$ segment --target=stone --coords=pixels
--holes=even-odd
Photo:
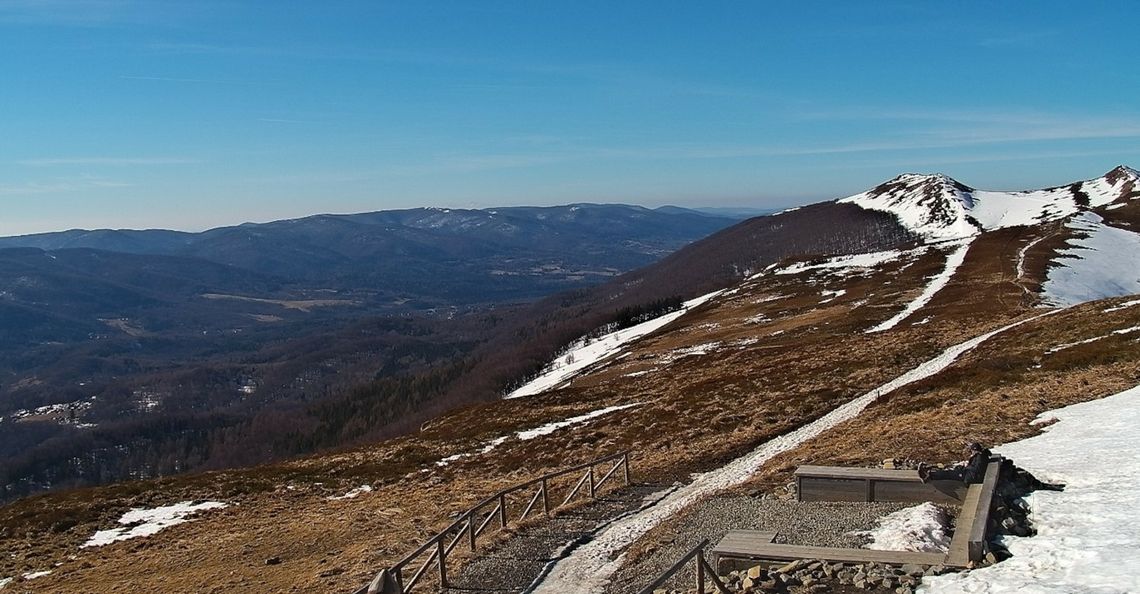
[[[789,563],[777,569],[776,568],[776,572],[786,574],[791,574],[793,573],[805,565],[805,561],[801,559]]]
[[[747,577],[758,580],[765,576],[767,572],[763,566],[755,566],[747,570]]]
[[[899,576],[898,580],[899,584],[903,586],[916,586],[919,581],[916,577],[908,575]]]
[[[274,556],[266,559],[264,563],[268,566],[275,565],[282,563],[281,557]]]
[[[741,580],[740,584],[742,589],[746,589],[753,588],[759,581],[751,577],[746,577]]]
[[[900,567],[900,570],[903,574],[911,576],[918,576],[923,575],[925,571],[923,567],[919,565],[913,564],[905,564]]]

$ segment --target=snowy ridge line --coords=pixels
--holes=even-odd
[[[963,239],[954,251],[947,255],[944,269],[930,281],[919,296],[911,301],[900,313],[864,332],[869,333],[883,332],[890,329],[926,305],[949,281],[964,262],[974,237]]]
[[[723,293],[725,288],[685,302],[680,309],[634,326],[610,333],[588,342],[581,339],[572,344],[579,344],[550,363],[538,377],[505,395],[504,400],[534,395],[556,387],[578,375],[591,366],[618,354],[625,345],[657,330],[676,320],[692,309]]]
[[[718,469],[701,474],[694,480],[663,498],[659,504],[615,523],[552,567],[546,578],[528,590],[527,594],[591,594],[602,590],[624,561],[624,549],[658,525],[703,497],[747,481],[754,473],[775,456],[791,450],[845,421],[853,419],[878,398],[906,385],[935,375],[950,365],[962,355],[998,334],[1064,310],[1056,310],[1012,323],[951,347],[908,372],[841,406],[816,420],[786,434],[769,440],[751,452]]]

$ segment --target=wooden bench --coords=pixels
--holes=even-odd
[[[801,466],[796,470],[797,500],[802,501],[900,502],[919,503],[929,501],[939,503],[961,504],[966,494],[966,486],[960,481],[937,481],[923,482],[916,470],[814,466]]]
[[[913,564],[927,566],[967,567],[970,563],[980,561],[987,553],[989,515],[1000,476],[1002,459],[996,456],[987,466],[983,482],[967,486],[957,481],[935,481],[923,484],[916,471],[863,468],[845,468],[805,466],[796,471],[799,499],[803,501],[887,501],[920,502],[927,501],[961,503],[956,530],[948,553],[934,553],[822,547],[774,544],[775,533],[745,530],[731,531],[710,551],[715,569],[720,573],[723,559],[735,559],[753,562],[785,563],[799,559],[816,559],[831,562],[856,563]],[[954,483],[952,488],[936,483]],[[918,498],[924,492],[930,497]],[[923,490],[927,485],[935,488]]]

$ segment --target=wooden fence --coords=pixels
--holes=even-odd
[[[639,594],[653,594],[654,590],[661,586],[671,577],[683,568],[691,560],[695,561],[696,571],[696,590],[698,594],[705,594],[706,580],[711,581],[719,592],[726,594],[731,592],[719,578],[715,569],[710,566],[705,556],[705,550],[709,544],[709,540],[705,539],[661,575],[653,582],[639,592]]]
[[[629,450],[545,475],[500,491],[470,508],[449,526],[380,574],[370,584],[359,589],[354,594],[390,593],[407,594],[412,592],[434,565],[437,571],[440,589],[449,587],[447,557],[464,540],[472,552],[476,550],[477,540],[492,523],[497,523],[500,531],[506,528],[509,522],[522,522],[539,508],[547,517],[554,510],[568,504],[580,493],[594,499],[600,487],[620,470],[625,484],[630,485]],[[552,485],[559,479],[579,472],[583,473],[559,504],[553,496]],[[509,514],[508,496],[517,493],[529,493],[533,488],[533,494],[516,518]],[[609,467],[598,479],[595,470],[597,466]],[[417,567],[405,581],[405,571],[419,563]]]

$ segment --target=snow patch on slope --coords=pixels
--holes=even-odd
[[[947,531],[949,521],[946,514],[942,509],[930,502],[926,502],[917,506],[906,508],[890,514],[880,519],[878,528],[866,531],[856,531],[856,535],[867,536],[872,540],[864,548],[878,550],[927,552],[942,553],[948,552],[951,538]]]
[[[798,274],[807,271],[819,270],[840,275],[848,275],[862,272],[899,259],[904,255],[920,253],[922,249],[909,251],[891,250],[861,254],[837,256],[824,259],[805,262],[798,262],[775,270],[773,274],[782,275]],[[765,274],[761,272],[758,276]]]
[[[922,593],[933,594],[969,592],[979,594],[1033,593],[1048,594],[1140,592],[1140,528],[1133,517],[1140,504],[1140,440],[1135,439],[1135,428],[1140,422],[1140,386],[1103,399],[1075,405],[1041,415],[1038,420],[1059,419],[1039,435],[995,449],[999,452],[1045,481],[1066,483],[1064,492],[1036,491],[1028,497],[1038,535],[1026,538],[1002,537],[1014,557],[993,566],[962,573],[923,579]]]
[[[536,378],[503,397],[509,399],[533,395],[553,388],[571,379],[587,368],[602,360],[620,353],[623,347],[633,341],[657,330],[678,319],[688,311],[708,301],[723,292],[723,290],[710,293],[686,302],[678,311],[672,312],[634,326],[604,335],[594,340],[579,340],[564,354],[557,358]]]
[[[1055,306],[1067,306],[1093,300],[1140,293],[1140,271],[1135,264],[1140,261],[1140,234],[1106,225],[1101,216],[1091,212],[1086,212],[1074,217],[1067,226],[1082,235],[1070,240],[1069,246],[1059,251],[1060,257],[1055,260],[1057,265],[1049,270],[1042,288],[1044,304]]]
[[[1051,312],[1013,323],[949,348],[937,356],[889,382],[839,407],[818,419],[791,432],[766,442],[751,452],[716,470],[697,475],[693,481],[664,497],[658,504],[615,522],[594,538],[554,565],[543,580],[527,591],[534,594],[590,594],[601,591],[624,561],[624,549],[662,522],[703,497],[744,482],[772,458],[794,448],[843,422],[854,418],[878,398],[901,387],[937,374],[964,354],[994,336],[1028,322],[1056,312]]]
[[[172,505],[151,509],[135,508],[125,513],[118,521],[124,527],[97,531],[81,548],[102,546],[124,540],[153,535],[169,527],[190,521],[191,516],[203,511],[225,508],[227,504],[215,501],[208,501],[196,504],[188,500]]]
[[[344,500],[353,499],[363,494],[372,492],[373,488],[369,485],[361,485],[361,486],[353,489],[340,496],[331,496],[326,499],[330,500]]]
[[[610,413],[641,406],[642,402],[608,407],[572,417],[559,421],[551,422],[535,428],[516,432],[513,436],[520,440],[526,441],[550,434],[560,429],[586,423],[596,418]],[[439,467],[444,467],[461,459],[488,453],[506,442],[510,437],[509,435],[495,438],[485,443],[479,451],[474,453],[469,452],[452,455],[441,459],[434,464]]]
[[[515,434],[517,438],[525,441],[553,433],[559,429],[579,424],[585,423],[595,418],[615,412],[635,407],[641,406],[641,403],[633,403],[631,404],[613,406],[597,410],[560,421],[549,423],[534,429],[522,431]]]

